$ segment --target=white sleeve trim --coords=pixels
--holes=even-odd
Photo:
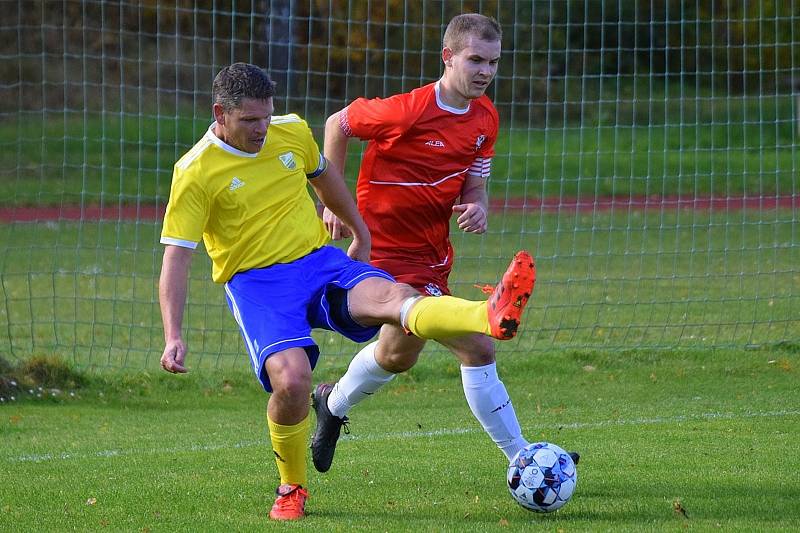
[[[473,176],[481,177],[481,178],[485,179],[489,178],[491,171],[491,158],[476,157],[469,169],[468,173]]]
[[[327,170],[328,161],[321,153],[320,155],[318,165],[316,169],[311,173],[307,174],[307,179],[311,179],[315,178],[319,176]]]
[[[160,242],[166,245],[173,245],[185,248],[196,249],[198,243],[196,242],[185,240],[166,237],[161,237]]]
[[[340,111],[338,117],[339,127],[346,137],[353,137],[354,134],[349,124],[348,112],[349,106],[347,106]]]

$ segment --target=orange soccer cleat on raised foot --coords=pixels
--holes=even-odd
[[[487,303],[488,318],[492,337],[502,340],[507,340],[514,337],[519,326],[522,313],[533,291],[536,278],[536,272],[534,260],[528,252],[520,251],[515,255],[503,277],[491,293]]]

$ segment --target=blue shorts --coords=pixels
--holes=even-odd
[[[349,313],[347,305],[347,291],[366,278],[377,277],[395,281],[387,272],[350,258],[344,252],[332,246],[324,246],[291,263],[272,265],[235,274],[224,286],[229,307],[239,326],[249,354],[254,372],[267,392],[273,391],[263,364],[271,354],[294,347],[304,347],[313,370],[319,357],[319,349],[311,336],[312,327],[335,331],[356,342],[365,342],[377,334],[381,326],[365,327],[354,321]]]

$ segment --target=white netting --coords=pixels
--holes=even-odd
[[[800,3],[789,2],[449,1],[279,1],[118,2],[64,1],[3,1],[0,42],[0,353],[13,359],[56,351],[82,364],[143,367],[160,357],[162,337],[156,285],[161,256],[159,217],[167,200],[172,164],[200,136],[211,120],[209,98],[212,76],[227,63],[246,60],[266,67],[278,82],[277,112],[300,112],[320,136],[325,117],[357,96],[384,96],[435,80],[440,74],[440,40],[446,21],[461,11],[477,11],[496,17],[505,29],[500,72],[490,92],[501,114],[501,133],[490,186],[492,205],[491,230],[484,237],[454,235],[458,256],[452,285],[458,295],[478,297],[471,284],[494,281],[516,248],[529,248],[537,257],[539,280],[524,331],[507,348],[526,351],[559,348],[649,348],[737,346],[795,343],[800,339],[800,245],[797,214],[799,185]],[[193,266],[186,326],[194,365],[243,364],[243,349],[219,288],[210,282],[208,258],[199,253]],[[324,352],[351,354],[352,346],[322,335]],[[354,151],[348,167],[352,176],[359,156]]]

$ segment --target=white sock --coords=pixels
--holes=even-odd
[[[328,398],[328,407],[331,413],[340,418],[345,416],[353,406],[365,399],[394,378],[395,374],[387,371],[380,367],[375,358],[375,349],[379,341],[375,341],[362,349],[352,360],[346,372],[334,386]]]
[[[462,382],[466,399],[473,413],[485,430],[510,461],[521,448],[529,443],[521,436],[521,429],[510,398],[504,385],[497,375],[496,363],[478,367],[469,367],[461,366]]]

